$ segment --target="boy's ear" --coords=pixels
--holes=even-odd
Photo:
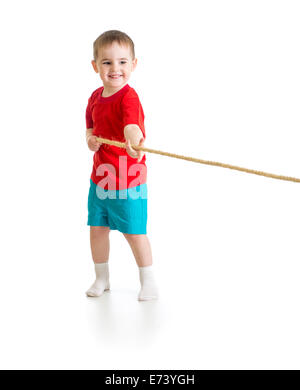
[[[137,58],[135,58],[132,63],[132,71],[134,71],[137,65]]]
[[[96,73],[99,73],[96,63],[93,59],[91,62],[91,63]]]

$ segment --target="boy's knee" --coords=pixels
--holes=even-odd
[[[96,235],[104,235],[109,234],[110,230],[110,228],[105,226],[90,226],[90,228],[91,234]]]
[[[133,234],[123,233],[123,234],[128,241],[136,242],[137,241],[142,238],[140,237],[143,235],[137,234]]]

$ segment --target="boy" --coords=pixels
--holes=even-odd
[[[90,240],[92,256],[94,263],[96,275],[96,280],[86,293],[90,297],[97,297],[110,288],[108,264],[109,252],[109,230],[117,230],[123,233],[131,248],[139,269],[139,275],[141,286],[138,296],[138,300],[149,300],[158,298],[158,293],[152,270],[152,256],[150,243],[146,235],[147,211],[146,154],[135,150],[130,145],[138,145],[143,146],[145,138],[144,115],[142,107],[137,94],[127,83],[137,64],[134,49],[134,43],[128,35],[118,30],[111,30],[103,33],[94,41],[94,59],[92,65],[96,73],[99,73],[103,86],[94,91],[88,101],[86,112],[86,139],[89,149],[94,152],[93,169],[90,180],[90,187],[88,201],[88,224],[90,228]],[[97,142],[97,137],[126,142],[126,149]]]

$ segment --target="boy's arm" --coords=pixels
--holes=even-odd
[[[132,148],[131,145],[136,145],[143,146],[144,142],[144,139],[143,134],[141,130],[138,125],[134,124],[129,124],[124,127],[124,134],[126,141],[126,150],[129,155],[134,158],[136,158],[139,160],[136,162],[140,162],[143,157],[145,153],[141,151],[137,151]]]
[[[91,135],[92,137],[93,129],[94,128],[88,128],[90,129],[86,129],[86,140],[88,144],[88,140]]]
[[[90,150],[95,152],[98,151],[101,145],[101,143],[97,141],[97,137],[93,135],[93,128],[88,128],[90,129],[86,129],[86,141],[88,146]]]

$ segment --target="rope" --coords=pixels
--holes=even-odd
[[[134,150],[138,150],[146,152],[153,153],[185,160],[203,164],[216,166],[240,171],[248,173],[267,177],[275,179],[296,182],[300,182],[299,178],[284,176],[255,170],[218,162],[204,160],[192,157],[175,154],[153,149],[148,148],[135,145],[131,145]],[[102,138],[97,138],[98,142],[99,142],[119,147],[126,148],[125,143],[110,140]]]

